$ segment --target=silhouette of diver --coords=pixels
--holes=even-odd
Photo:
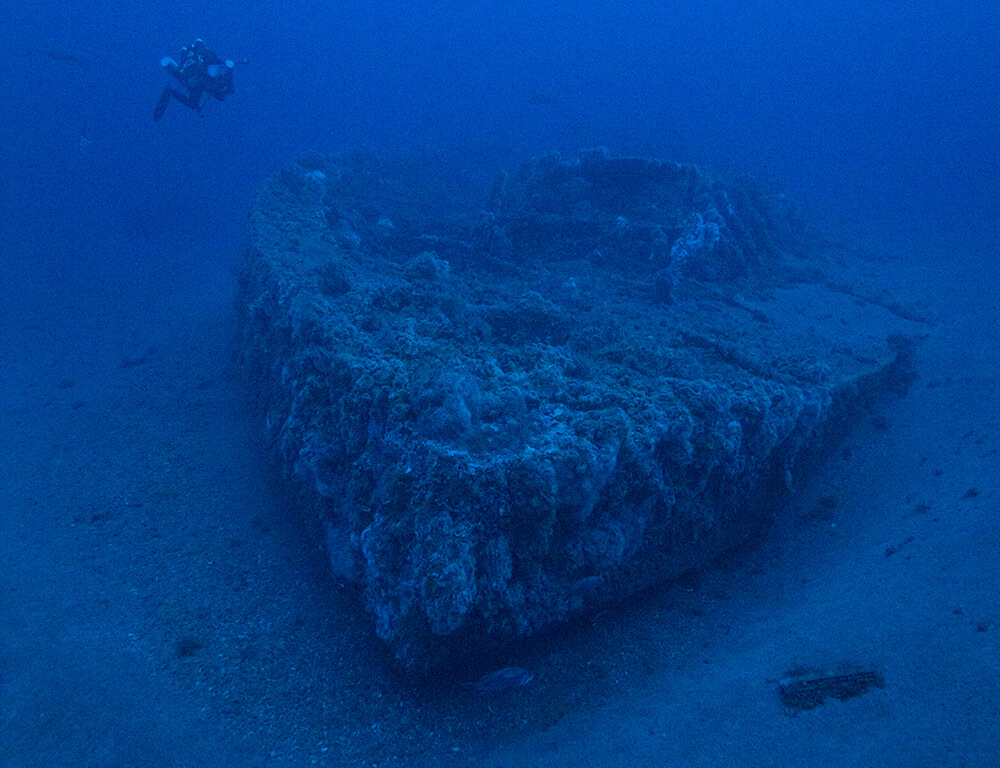
[[[171,99],[174,98],[191,109],[201,114],[205,93],[222,102],[227,95],[235,93],[233,86],[233,71],[236,64],[231,60],[221,60],[205,46],[203,40],[198,38],[189,46],[182,49],[180,65],[170,57],[164,57],[161,61],[161,66],[178,81],[185,91],[183,92],[169,85],[164,88],[153,112],[154,121],[161,119]]]

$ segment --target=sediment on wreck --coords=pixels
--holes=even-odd
[[[389,161],[363,156],[309,155],[265,182],[251,214],[249,244],[237,301],[243,317],[242,355],[258,392],[264,428],[284,471],[299,489],[303,507],[320,521],[335,574],[359,583],[376,632],[406,670],[419,673],[533,634],[581,612],[594,610],[702,564],[765,530],[780,502],[876,398],[905,390],[918,320],[851,293],[843,269],[850,256],[812,238],[791,201],[770,185],[752,178],[717,179],[695,167],[592,152],[569,158],[541,156],[508,176],[425,158]]]

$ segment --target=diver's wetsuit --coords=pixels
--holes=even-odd
[[[173,59],[166,57],[160,63],[187,91],[183,92],[169,85],[164,88],[153,112],[154,120],[159,120],[163,115],[172,97],[196,112],[201,113],[203,95],[206,93],[222,102],[226,96],[235,92],[233,86],[233,70],[234,64],[231,60],[223,61],[205,47],[199,40],[182,51],[182,64],[178,65]]]

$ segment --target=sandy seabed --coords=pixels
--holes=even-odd
[[[0,584],[0,766],[580,766],[996,766],[1000,731],[1000,319],[996,310],[998,252],[921,254],[923,265],[873,261],[872,275],[904,294],[927,297],[941,320],[920,347],[917,380],[909,394],[863,425],[780,514],[774,530],[761,545],[627,605],[562,630],[495,662],[527,667],[536,674],[531,686],[490,698],[444,680],[416,688],[394,675],[348,587],[330,578],[317,535],[298,516],[261,443],[257,415],[234,361],[233,273],[162,253],[124,260],[111,244],[70,271],[11,256],[0,289]],[[797,714],[784,711],[777,682],[795,668],[831,669],[843,664],[876,668],[885,687]]]

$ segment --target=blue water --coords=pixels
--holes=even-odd
[[[598,145],[770,172],[824,208],[851,214],[874,207],[890,216],[930,219],[979,215],[998,192],[1000,10],[987,0],[906,3],[818,2],[518,3],[291,2],[277,4],[75,4],[49,1],[37,4],[5,3],[2,58],[5,238],[21,236],[30,221],[57,213],[66,231],[98,225],[109,212],[167,223],[181,221],[236,237],[255,182],[304,149],[356,146],[391,148],[485,144],[502,146],[519,157],[542,150]],[[223,57],[250,58],[236,73],[237,95],[197,120],[174,103],[164,122],[154,126],[148,115],[165,80],[157,63],[199,35]],[[28,48],[55,46],[82,53],[94,63],[87,71],[23,55]],[[93,153],[81,156],[76,141],[82,129],[93,142]],[[533,105],[534,93],[556,100]]]
[[[473,150],[508,164],[541,152],[594,146],[766,175],[781,180],[812,214],[875,250],[944,267],[952,284],[1000,280],[982,256],[1000,251],[1000,4],[986,0],[830,1],[525,2],[398,1],[153,3],[0,0],[0,318],[5,326],[0,354],[5,414],[3,494],[8,577],[19,585],[0,604],[0,619],[21,621],[0,670],[0,765],[19,765],[222,764],[233,729],[248,754],[233,765],[266,764],[259,747],[265,731],[287,764],[340,764],[328,745],[308,754],[293,734],[255,709],[252,729],[238,714],[192,739],[202,710],[185,696],[205,681],[183,676],[143,688],[144,666],[124,670],[121,686],[97,673],[115,648],[75,655],[87,640],[66,640],[77,582],[109,585],[95,577],[94,558],[82,557],[53,516],[69,495],[40,496],[63,462],[52,452],[85,453],[99,441],[109,467],[131,455],[96,417],[84,425],[66,420],[104,401],[126,414],[135,402],[145,425],[162,418],[165,442],[178,416],[163,391],[115,390],[94,369],[120,374],[119,361],[155,347],[164,374],[218,377],[230,352],[231,303],[246,218],[259,182],[305,150]],[[158,64],[197,36],[223,58],[249,59],[235,68],[235,94],[196,115],[175,101],[157,123],[151,109],[168,78]],[[113,633],[148,620],[149,600],[131,616],[118,598],[101,598],[114,610],[91,606],[86,626]],[[85,718],[79,727],[41,728],[39,693],[58,695],[55,709]],[[168,561],[152,559],[147,566],[99,560],[129,578],[122,595]],[[296,590],[295,573],[321,568],[312,554],[282,561]],[[243,430],[252,444],[252,421],[233,427],[216,415],[212,434]],[[50,645],[26,642],[29,624],[61,638]],[[205,339],[204,326],[218,330],[197,354],[187,354],[182,339]],[[291,526],[277,546],[310,539]],[[231,500],[227,525],[240,526],[239,498]],[[75,501],[88,495],[83,473],[72,488]],[[266,470],[242,468],[233,484]],[[244,414],[231,392],[226,413]],[[177,717],[157,719],[160,705]]]

